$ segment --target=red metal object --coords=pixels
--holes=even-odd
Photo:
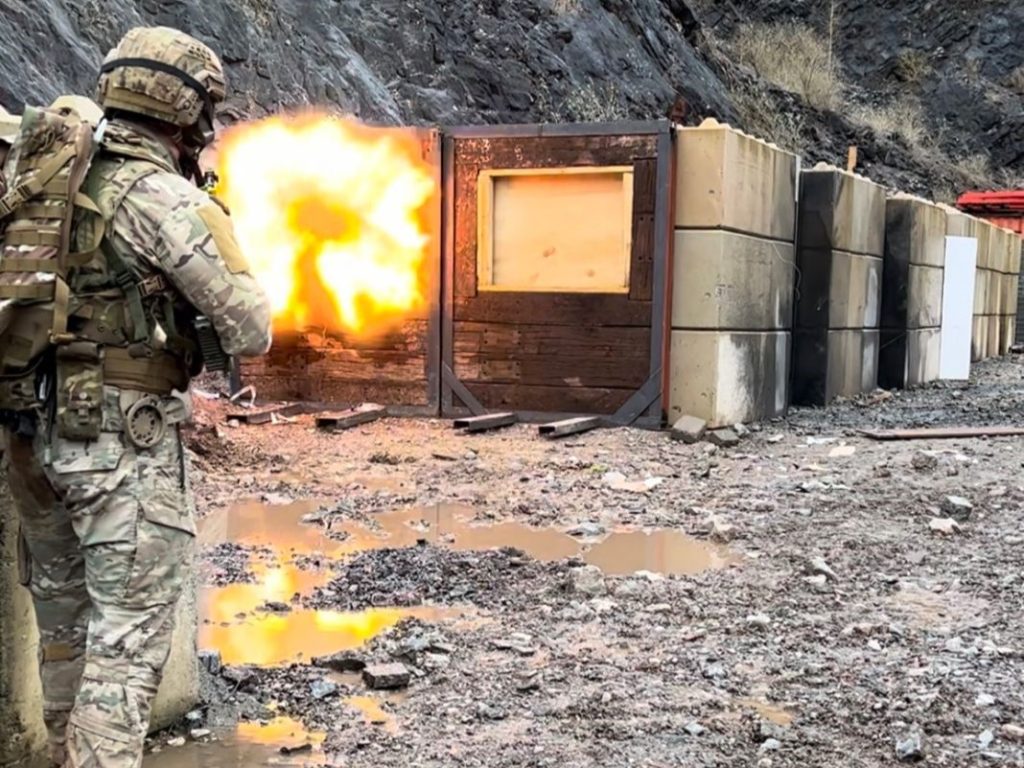
[[[1018,232],[1024,238],[1024,189],[1014,191],[984,192],[969,192],[962,195],[959,199],[957,205],[961,210],[977,215],[989,221],[995,225]]]

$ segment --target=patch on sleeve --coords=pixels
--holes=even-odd
[[[215,203],[209,203],[198,208],[196,212],[208,229],[213,238],[218,251],[226,264],[230,272],[234,274],[250,272],[250,267],[236,240],[231,220],[222,208]]]

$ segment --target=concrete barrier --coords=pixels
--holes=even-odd
[[[794,238],[798,157],[710,119],[698,128],[677,128],[676,204],[671,319],[668,413],[671,422],[687,413],[703,418],[713,426],[783,416],[788,404],[788,373],[795,269]]]
[[[865,178],[825,165],[801,173],[797,259],[800,281],[796,303],[791,389],[794,404],[823,405],[840,396],[853,396],[876,387],[885,229],[886,198],[884,189]]]
[[[904,195],[888,197],[886,208],[886,235],[883,276],[881,320],[881,350],[879,366],[879,383],[885,388],[898,388],[917,385],[939,378],[941,347],[941,313],[947,226],[947,213],[941,207],[924,200]]]
[[[37,662],[39,640],[30,594],[18,583],[16,550],[18,526],[6,483],[6,470],[0,470],[0,606],[0,766],[23,766],[46,761],[46,734],[42,719],[42,698]],[[180,719],[197,704],[199,697],[197,646],[198,619],[196,584],[194,580],[177,607],[176,626],[171,653],[151,718],[151,730],[158,730]]]

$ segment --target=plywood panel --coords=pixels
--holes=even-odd
[[[970,237],[947,237],[942,302],[939,375],[941,379],[965,380],[970,378],[971,342],[974,298],[974,283],[977,272],[977,239]]]
[[[633,172],[631,166],[481,172],[478,184],[478,290],[559,291],[618,293],[628,292],[633,230]]]

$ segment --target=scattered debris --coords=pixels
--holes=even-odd
[[[923,738],[920,730],[915,729],[901,739],[898,739],[895,748],[897,759],[902,762],[917,762],[923,760],[925,756],[923,742]]]
[[[617,472],[608,472],[603,477],[603,481],[613,490],[644,494],[649,492],[664,482],[664,478],[660,477],[649,477],[639,481],[628,481],[623,473]]]
[[[872,429],[860,429],[859,433],[871,439],[883,441],[890,440],[943,439],[1008,436],[1024,435],[1024,427],[1002,426],[990,427],[941,427],[935,428],[882,430]]]
[[[711,444],[720,447],[733,447],[740,444],[740,437],[733,428],[722,428],[712,430],[708,432],[705,439]]]
[[[996,702],[996,698],[989,694],[983,693],[978,695],[975,701],[975,704],[980,707],[988,707],[993,706]]]
[[[452,423],[455,429],[461,429],[470,434],[507,427],[518,423],[518,416],[511,412],[503,412],[455,419]]]
[[[238,403],[243,397],[248,396],[249,398],[246,407],[250,408],[254,406],[256,397],[256,391],[253,385],[247,385],[230,396],[229,402],[234,403]]]
[[[338,684],[333,681],[325,679],[319,679],[313,681],[310,686],[310,694],[316,700],[321,700],[337,694],[339,689]]]
[[[671,430],[671,439],[688,444],[693,444],[699,442],[704,436],[707,429],[707,421],[691,415],[685,415],[676,421]]]
[[[833,581],[838,581],[838,577],[834,570],[829,566],[823,557],[817,556],[808,560],[808,572],[814,574],[821,574]]]
[[[605,526],[598,523],[590,522],[583,522],[567,531],[568,535],[584,538],[591,538],[600,536],[606,533],[607,530]]]
[[[539,425],[538,430],[539,435],[550,438],[557,438],[587,432],[601,427],[603,422],[602,417],[577,417]]]
[[[593,564],[572,569],[570,573],[572,589],[576,592],[594,597],[603,595],[607,593],[607,587],[602,570]]]
[[[829,455],[830,458],[846,458],[855,455],[857,447],[848,445],[841,445],[830,450]]]
[[[934,532],[946,535],[950,535],[962,530],[960,524],[955,520],[951,518],[932,518],[929,522],[929,528]]]
[[[194,728],[189,731],[190,738],[194,741],[200,741],[210,736],[212,732],[208,729],[204,728]]]
[[[349,410],[322,414],[315,419],[317,428],[330,431],[341,431],[373,422],[387,415],[387,407],[378,405],[366,404]]]
[[[169,739],[166,743],[168,747],[176,748],[184,746],[186,744],[186,740],[184,736],[177,736]]]
[[[952,495],[948,495],[943,498],[941,507],[943,512],[958,522],[966,522],[970,517],[974,508],[973,504],[967,499],[961,496]]]
[[[401,663],[387,663],[385,664],[375,664],[366,666],[362,673],[364,682],[371,688],[377,690],[393,690],[407,687],[410,683],[411,677],[410,671]]]
[[[938,458],[934,453],[925,451],[920,451],[913,456],[911,462],[912,468],[920,472],[929,472],[938,468]]]
[[[978,735],[978,745],[981,750],[987,750],[995,740],[995,734],[991,729],[987,729]]]
[[[329,669],[333,671],[344,673],[357,672],[362,672],[366,665],[365,660],[356,653],[349,651],[342,651],[335,654],[314,658],[312,663],[316,666]]]
[[[1024,726],[1017,724],[1007,723],[1000,726],[999,733],[1001,738],[1014,742],[1024,742]]]
[[[696,721],[693,721],[684,726],[684,730],[691,736],[698,737],[705,733],[707,729]]]
[[[293,746],[286,745],[279,748],[279,753],[284,756],[293,756],[312,752],[313,748],[313,744],[309,742],[305,742],[301,744]]]

